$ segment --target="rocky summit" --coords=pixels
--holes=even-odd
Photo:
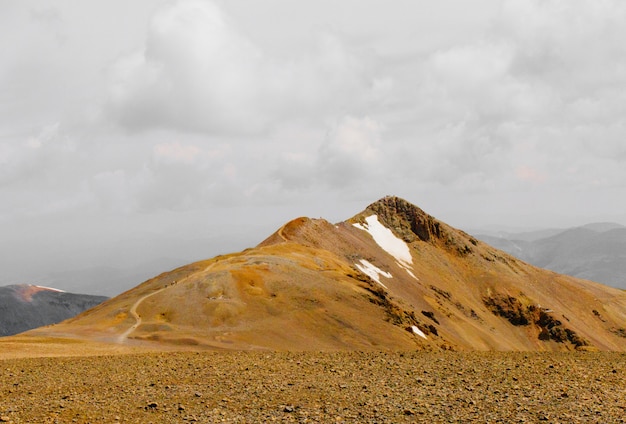
[[[376,202],[346,221],[334,224],[323,219],[297,218],[287,223],[254,248],[193,263],[158,276],[63,323],[27,333],[27,337],[53,339],[59,337],[117,345],[157,349],[199,349],[320,351],[329,350],[456,350],[509,351],[626,350],[626,293],[597,283],[566,276],[532,266],[434,218],[416,206],[398,197],[388,196]]]

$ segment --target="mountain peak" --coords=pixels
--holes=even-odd
[[[358,221],[366,215],[376,214],[381,223],[382,223],[393,231],[407,242],[412,242],[417,240],[428,241],[441,238],[444,232],[443,224],[413,204],[397,196],[386,196],[369,205],[363,212],[352,218],[352,221]]]
[[[282,350],[391,349],[564,350],[589,348],[626,350],[626,317],[623,313],[626,293],[535,268],[489,246],[431,216],[400,197],[388,196],[373,203],[349,220],[333,224],[323,219],[297,218],[286,223],[257,247],[191,264],[160,275],[82,315],[52,328],[37,331],[37,335],[74,334],[80,337],[109,339],[117,343],[146,343],[196,346],[200,349],[277,349]]]

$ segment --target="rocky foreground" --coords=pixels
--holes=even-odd
[[[10,359],[0,360],[0,422],[24,423],[69,422],[85,423],[102,422],[165,423],[196,422],[354,422],[586,422],[617,423],[626,421],[626,354],[585,352],[567,353],[385,353],[375,352],[292,353],[242,352],[185,352],[83,357]]]

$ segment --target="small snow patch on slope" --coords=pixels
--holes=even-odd
[[[50,287],[38,285],[33,286],[36,287],[40,289],[57,292],[65,292],[62,290]]]
[[[405,242],[394,235],[392,231],[380,223],[376,215],[372,215],[365,219],[367,223],[365,226],[357,223],[352,225],[358,228],[366,231],[373,237],[377,244],[395,258],[401,263],[406,266],[412,264],[412,257],[408,246]]]
[[[408,245],[402,240],[395,236],[392,231],[379,222],[377,215],[371,215],[365,219],[366,223],[365,225],[358,223],[353,224],[355,227],[368,232],[379,246],[396,259],[399,265],[405,269],[413,278],[417,279],[417,277],[413,274],[409,268],[412,264],[412,256]]]
[[[383,288],[388,289],[380,280],[381,275],[387,278],[392,278],[391,273],[380,270],[379,268],[367,261],[368,260],[360,259],[361,264],[355,264],[356,267],[362,272],[367,275],[372,279],[382,286]]]
[[[426,335],[416,326],[414,325],[410,327],[413,333],[425,339],[427,339]]]
[[[407,267],[403,267],[412,278],[414,278],[414,279],[419,281],[419,278],[415,276],[413,272],[409,269]]]

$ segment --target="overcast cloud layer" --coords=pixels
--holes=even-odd
[[[291,2],[287,0],[87,1],[5,1],[0,4],[0,222],[5,282],[33,278],[51,268],[130,264],[162,257],[203,257],[204,252],[181,247],[191,238],[213,240],[205,256],[257,243],[281,223],[298,215],[323,216],[335,221],[347,218],[385,194],[397,194],[453,225],[461,228],[573,226],[595,221],[626,221],[626,3],[619,0],[497,0],[424,2],[406,0],[390,2],[368,0]]]

